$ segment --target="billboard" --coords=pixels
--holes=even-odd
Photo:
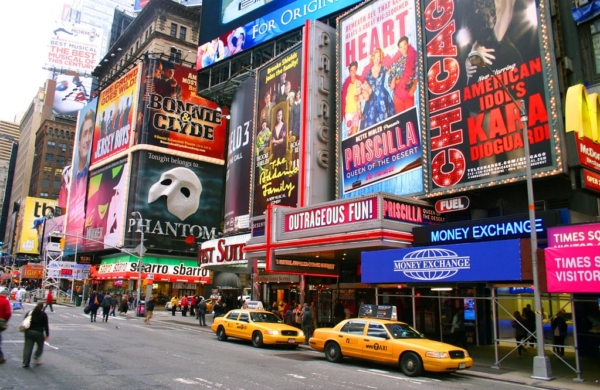
[[[552,87],[551,74],[543,67],[546,55],[540,46],[540,24],[535,0],[515,0],[497,9],[494,1],[447,1],[440,8],[437,1],[425,0],[424,5],[424,18],[427,64],[427,91],[429,99],[428,109],[430,121],[428,138],[429,154],[429,192],[446,192],[469,188],[475,185],[493,185],[499,181],[523,176],[525,172],[526,158],[530,159],[533,173],[558,173],[560,168],[556,154],[558,121],[548,118],[549,97],[548,90]],[[528,138],[530,145],[530,156],[524,156],[522,124],[519,109],[504,90],[502,83],[510,90],[515,99],[524,99],[528,114]],[[471,51],[479,52],[494,75],[484,67],[475,67],[467,59]]]
[[[203,4],[196,69],[200,70],[220,61],[293,30],[302,27],[306,20],[316,20],[344,9],[360,2],[362,0],[329,0],[325,1],[305,0],[281,0],[277,1],[259,0],[243,0],[239,1],[221,0],[211,0]]]
[[[301,130],[300,122],[301,112],[301,103],[304,93],[301,89],[301,79],[303,62],[302,48],[298,46],[257,70],[257,120],[256,133],[254,139],[255,157],[253,199],[253,216],[262,215],[269,203],[287,206],[296,207],[298,202],[299,185],[299,149]]]
[[[421,193],[423,189],[422,157],[423,153],[418,108],[420,104],[418,71],[420,54],[416,23],[416,11],[414,2],[397,2],[393,0],[381,0],[367,3],[359,9],[340,19],[338,27],[339,44],[338,88],[340,92],[338,114],[340,172],[339,185],[342,198],[382,191],[398,195]],[[385,18],[378,11],[386,9]]]
[[[55,76],[56,87],[54,91],[53,110],[54,114],[76,116],[79,110],[81,110],[88,102],[91,98],[90,93],[92,89],[93,78],[89,77],[83,77],[71,72],[68,74],[59,74]]]
[[[144,75],[142,79],[139,109],[143,119],[142,131],[138,131],[139,135],[138,142],[166,148],[173,151],[180,151],[224,161],[224,153],[226,138],[226,121],[224,117],[227,113],[219,111],[217,103],[200,97],[196,95],[196,72],[189,68],[167,61],[152,59],[145,62]]]
[[[254,122],[254,107],[250,104],[254,99],[256,79],[251,76],[239,85],[233,97],[231,108],[231,117],[227,159],[227,166],[225,186],[224,232],[229,233],[249,229],[250,201],[250,191],[240,191],[240,189],[250,189],[251,183],[251,175]]]
[[[135,125],[135,114],[137,111],[137,102],[139,78],[141,70],[141,65],[138,65],[123,76],[101,91],[99,98],[98,109],[94,134],[91,163],[94,164],[117,154],[127,149],[130,144],[131,132]]]
[[[83,23],[74,23],[69,20],[60,20],[55,22],[47,33],[50,38],[48,46],[48,53],[44,67],[50,70],[55,69],[76,71],[91,74],[100,59],[100,55],[104,31],[97,27]]]
[[[16,253],[23,254],[39,255],[43,251],[42,244],[43,243],[42,236],[44,232],[44,223],[47,219],[49,221],[61,214],[60,209],[57,209],[57,201],[44,198],[27,197],[22,208],[21,215],[20,229],[18,237]]]
[[[91,158],[92,143],[95,126],[96,114],[98,99],[94,99],[83,108],[79,112],[76,128],[76,132],[74,144],[74,150],[68,187],[69,193],[67,204],[67,217],[65,229],[66,236],[65,239],[65,250],[70,251],[75,251],[81,248],[81,239],[84,235],[85,203],[86,197],[87,183]]]
[[[545,248],[545,265],[546,273],[547,291],[551,293],[600,293],[600,247],[596,245],[594,246],[568,247],[558,248]]]
[[[362,253],[361,272],[361,283],[411,283],[454,282],[507,281],[521,281],[521,264],[520,239],[500,241],[467,244],[445,245],[423,248],[411,248],[376,251]]]
[[[183,251],[198,250],[195,243],[214,238],[220,228],[222,217],[223,166],[189,159],[183,157],[150,151],[140,151],[133,155],[128,201],[126,236],[125,242],[127,245],[139,243],[140,236],[139,229],[143,229],[145,236],[145,246],[160,249]],[[129,217],[135,210],[143,216],[143,226],[138,225],[139,219]],[[193,241],[188,244],[185,239],[193,235]]]
[[[87,196],[85,227],[85,239],[83,244],[84,250],[89,251],[107,248],[122,246],[123,227],[125,226],[125,203],[126,199],[125,192],[126,182],[128,175],[128,165],[126,161],[119,161],[110,164],[90,174]]]

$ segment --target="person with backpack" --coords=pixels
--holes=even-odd
[[[92,322],[96,322],[96,318],[98,309],[103,299],[103,295],[99,294],[95,289],[90,296],[89,299],[88,307],[90,310],[90,321]]]
[[[207,308],[207,305],[205,300],[203,297],[199,297],[198,307],[197,309],[199,320],[199,326],[207,326],[206,323],[205,316]]]
[[[101,305],[103,312],[103,317],[102,322],[108,322],[109,313],[112,308],[112,299],[111,295],[108,291],[103,298]]]

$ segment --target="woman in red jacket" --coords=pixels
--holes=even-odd
[[[53,312],[53,308],[52,304],[53,302],[53,298],[52,287],[50,287],[47,294],[46,299],[46,305],[44,306],[43,311],[45,311],[47,307],[50,307],[51,311],[52,312]]]

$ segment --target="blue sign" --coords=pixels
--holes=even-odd
[[[368,252],[363,252],[361,268],[362,272],[361,283],[422,283],[512,281],[521,280],[521,262],[520,239],[480,243],[432,246],[433,247],[397,249]]]
[[[268,13],[264,13],[259,17],[235,28],[231,28],[224,32],[218,27],[224,25],[231,26],[230,19],[215,22],[219,18],[203,9],[202,24],[208,26],[201,32],[196,69],[199,70],[260,44],[303,26],[306,20],[317,20],[358,3],[363,0],[297,0],[289,4],[289,0],[279,1],[271,6],[282,6],[280,8]],[[252,8],[251,15],[260,12],[260,8]],[[212,36],[211,41],[204,41],[207,33]],[[238,20],[245,20],[241,16]],[[265,9],[271,8],[265,5]]]

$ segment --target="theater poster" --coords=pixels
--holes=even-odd
[[[138,65],[100,92],[92,152],[91,165],[98,163],[127,149],[130,144],[132,131],[135,125],[136,120],[138,89],[141,69],[141,65]]]
[[[340,197],[352,197],[381,191],[398,195],[423,193],[423,174],[422,165],[423,149],[419,109],[422,102],[419,96],[419,60],[421,56],[420,41],[416,25],[417,16],[414,2],[400,2],[393,0],[377,0],[369,3],[341,18],[338,27],[338,37],[340,41],[338,48],[338,104],[339,176]]]
[[[301,130],[301,101],[305,95],[301,89],[302,49],[299,45],[297,48],[288,51],[267,64],[257,71],[257,109],[256,132],[254,139],[254,161],[253,216],[262,215],[269,203],[285,206],[296,207],[298,202],[299,168],[299,150]]]
[[[219,106],[214,102],[196,95],[196,72],[192,69],[165,60],[151,59],[145,63],[139,106],[144,125],[139,133],[139,143],[148,144],[165,148],[174,151],[185,152],[212,159],[219,163],[223,163],[225,150],[227,121],[224,116],[228,114],[225,107],[222,111],[216,110]]]
[[[126,161],[119,161],[110,164],[90,174],[87,197],[86,216],[84,229],[85,233],[84,250],[88,251],[122,246],[123,229],[125,218],[126,184],[128,175],[127,171],[128,165]]]
[[[428,137],[429,157],[428,172],[430,192],[443,192],[495,184],[501,180],[525,177],[526,159],[530,159],[533,173],[560,173],[557,145],[559,121],[550,116],[551,101],[557,92],[553,90],[554,80],[547,61],[552,56],[539,42],[545,11],[535,6],[544,7],[544,3],[533,0],[517,0],[501,2],[486,0],[445,1],[441,7],[439,1],[425,0],[423,4],[424,28],[427,62],[427,85],[429,122]],[[516,100],[524,100],[528,116],[527,134],[530,145],[530,156],[524,156],[523,126],[519,109],[502,87],[503,82]],[[478,52],[493,74],[486,68],[472,65],[468,58],[470,52]]]
[[[221,229],[220,225],[223,218],[222,205],[224,166],[185,158],[180,156],[151,151],[140,151],[133,154],[132,170],[127,205],[124,246],[138,246],[141,238],[140,231],[144,231],[145,247],[158,250],[185,251],[190,254],[198,252],[198,243],[216,238]],[[132,216],[132,212],[139,212],[144,221],[140,221],[139,216]]]

